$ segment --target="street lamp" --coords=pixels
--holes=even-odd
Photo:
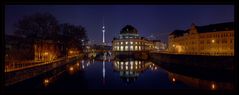
[[[74,51],[70,50],[70,54],[74,53],[72,52]]]
[[[212,43],[216,43],[215,42],[214,38],[213,40],[211,40]]]
[[[44,54],[45,56],[48,55],[48,52],[45,52]]]

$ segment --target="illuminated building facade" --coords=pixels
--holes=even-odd
[[[130,25],[126,25],[120,32],[120,34],[118,38],[114,38],[113,42],[112,40],[113,51],[121,51],[119,52],[126,51],[148,51],[153,50],[153,46],[154,47],[152,42],[144,38],[139,36],[138,32],[134,27]]]
[[[191,28],[184,31],[185,30],[176,30],[169,35],[169,44],[168,49],[169,53],[183,54],[198,55],[203,55],[222,56],[234,56],[234,22],[229,22],[227,23],[222,23],[214,24],[203,26],[197,26],[194,24],[192,24]]]

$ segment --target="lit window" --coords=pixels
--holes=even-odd
[[[130,50],[133,50],[133,46],[130,46]]]
[[[130,44],[133,44],[133,42],[130,42]]]
[[[141,46],[139,46],[139,50],[141,50]]]
[[[122,45],[120,50],[123,51],[123,47]]]
[[[128,65],[128,62],[125,62],[125,65]]]
[[[133,62],[130,62],[130,65],[133,66]]]
[[[124,42],[121,42],[121,46],[123,43]]]
[[[135,61],[135,64],[138,64],[138,61]]]
[[[119,51],[119,46],[117,46],[117,51]]]
[[[130,61],[131,67],[133,65],[134,61]]]
[[[121,65],[123,65],[123,62],[121,62]]]
[[[138,46],[135,46],[135,50],[138,50]]]
[[[125,51],[128,51],[128,46],[125,46]]]

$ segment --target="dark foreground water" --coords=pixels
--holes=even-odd
[[[160,67],[156,64],[152,62],[148,61],[138,60],[133,59],[117,60],[103,60],[99,61],[93,59],[91,60],[86,59],[84,60],[79,60],[73,63],[63,67],[58,68],[54,70],[44,74],[18,83],[10,86],[6,87],[6,91],[13,92],[24,91],[22,92],[33,91],[73,91],[75,92],[89,90],[104,90],[139,89],[156,89],[154,90],[161,89],[167,90],[176,89],[188,89],[186,90],[195,89],[212,89],[210,90],[218,89],[222,87],[226,87],[230,88],[231,85],[227,84],[221,84],[214,81],[208,80],[203,80],[170,72]]]

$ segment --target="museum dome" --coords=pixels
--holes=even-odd
[[[126,25],[125,27],[121,29],[120,34],[138,34],[138,33],[137,29],[130,25]]]

